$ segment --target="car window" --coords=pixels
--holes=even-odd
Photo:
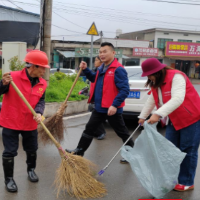
[[[140,68],[131,68],[133,67],[129,68],[127,67],[125,68],[128,74],[129,81],[130,80],[147,80],[147,77],[141,77],[142,73],[142,69]]]

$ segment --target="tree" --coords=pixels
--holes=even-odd
[[[19,60],[18,56],[15,56],[8,61],[10,63],[9,66],[11,71],[18,71],[22,70],[25,66],[25,63],[23,63]]]

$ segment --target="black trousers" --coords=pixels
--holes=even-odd
[[[3,128],[2,135],[4,150],[2,156],[5,157],[13,157],[17,156],[17,153],[19,145],[19,134],[23,135],[22,136],[22,143],[24,151],[25,151],[28,153],[34,153],[37,151],[38,147],[38,134],[37,129],[32,131],[22,131],[14,130],[6,128]]]
[[[101,123],[98,127],[94,134],[95,137],[97,137],[103,134],[107,134],[106,133],[103,123]]]
[[[94,110],[87,124],[86,125],[85,129],[81,138],[78,145],[78,148],[83,148],[84,151],[87,150],[87,149],[90,145],[97,129],[98,129],[99,125],[107,119],[109,123],[119,137],[122,139],[123,143],[130,137],[129,132],[126,126],[125,125],[122,115],[117,113],[117,114],[110,116],[107,115],[107,113],[100,113],[95,110]],[[133,147],[134,143],[132,139],[130,139],[127,144],[128,145],[132,147]]]

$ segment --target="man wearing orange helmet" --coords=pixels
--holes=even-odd
[[[4,74],[0,83],[0,95],[4,93],[3,98],[2,109],[0,115],[0,124],[3,128],[2,134],[2,138],[4,147],[2,158],[4,173],[6,189],[10,192],[17,192],[18,188],[13,178],[14,166],[14,158],[17,154],[19,139],[19,134],[21,134],[23,139],[22,140],[23,148],[26,152],[27,158],[26,162],[27,166],[28,177],[31,182],[38,182],[38,178],[35,172],[36,162],[37,155],[36,152],[38,148],[37,135],[37,124],[41,122],[42,116],[44,110],[45,104],[45,92],[47,85],[46,81],[42,77],[44,74],[46,68],[50,68],[48,65],[48,59],[45,53],[41,51],[37,50],[33,50],[27,54],[25,58],[26,66],[23,70],[7,73]],[[20,98],[10,83],[10,81],[14,81],[14,82],[37,113],[37,117],[33,117],[32,113],[29,110],[24,103]]]

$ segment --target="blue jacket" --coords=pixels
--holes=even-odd
[[[120,106],[123,101],[128,97],[129,93],[129,85],[128,80],[127,73],[125,69],[121,67],[118,67],[115,71],[115,82],[117,89],[118,87],[119,92],[115,99],[114,100],[112,106],[116,107]],[[102,108],[101,106],[102,96],[103,86],[104,76],[108,66],[107,67],[105,71],[104,68],[104,64],[98,68],[99,74],[96,84],[94,96],[95,108],[96,111],[102,113],[107,113],[108,111],[108,109],[106,108]],[[95,82],[96,73],[87,68],[84,70],[83,71],[87,78],[88,79],[92,82]],[[118,108],[117,111],[117,113],[121,113],[123,112],[123,108]]]

